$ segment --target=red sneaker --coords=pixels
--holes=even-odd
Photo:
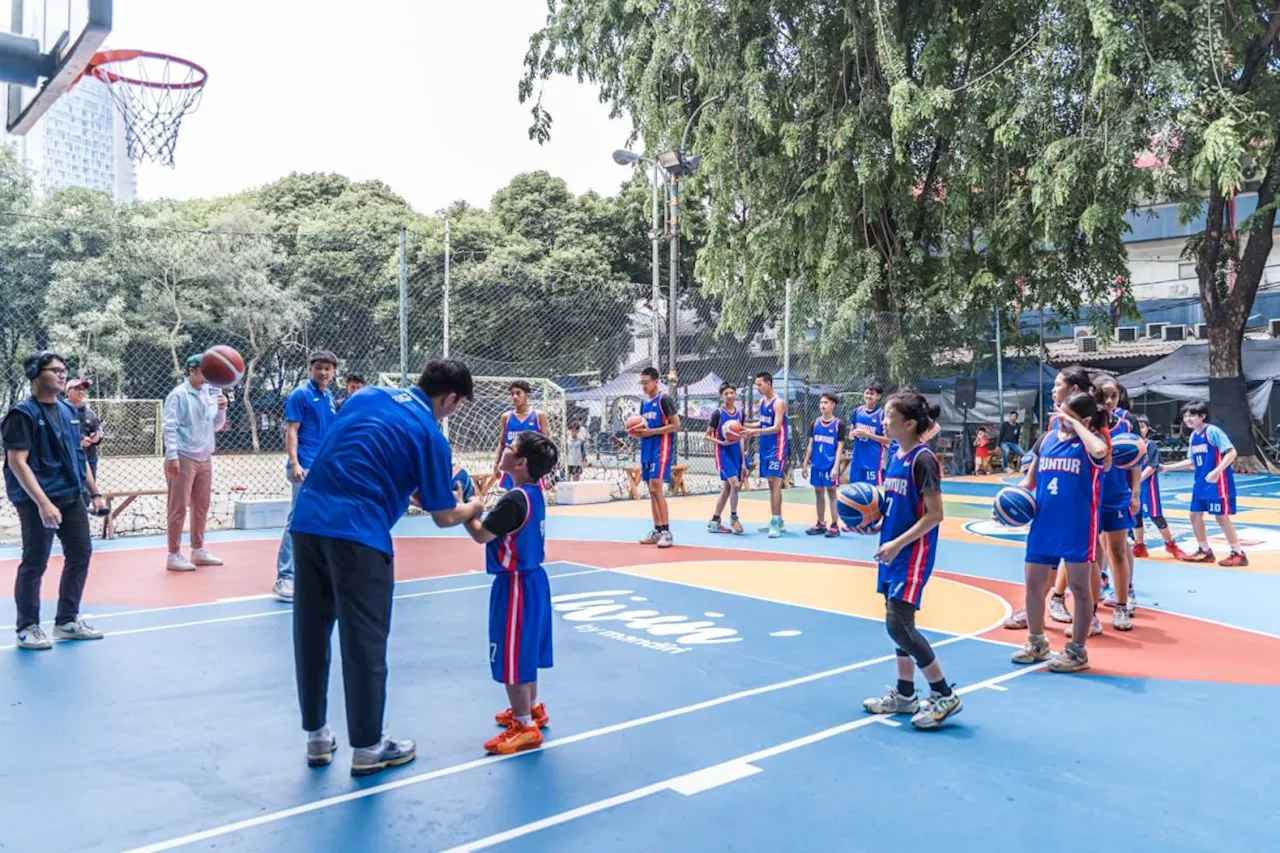
[[[544,703],[541,702],[533,706],[531,710],[532,719],[535,726],[539,729],[545,728],[549,723],[549,718]],[[507,728],[515,721],[513,709],[509,707],[495,715],[495,723],[503,728]]]
[[[1180,549],[1176,542],[1169,542],[1164,545],[1166,551],[1175,559],[1185,561],[1189,559],[1188,555]]]
[[[1190,562],[1201,563],[1210,562],[1214,562],[1215,556],[1211,549],[1200,548],[1191,555],[1184,555],[1183,560]]]
[[[1149,557],[1149,551],[1147,547],[1144,543],[1136,543],[1133,547],[1133,556],[1136,558],[1145,558]]]
[[[1229,556],[1218,563],[1220,567],[1243,567],[1248,566],[1248,562],[1247,558],[1243,552],[1232,552]]]
[[[543,737],[540,730],[534,725],[525,726],[514,720],[503,732],[487,741],[484,745],[485,750],[491,754],[506,755],[522,751],[539,748],[543,742]]]

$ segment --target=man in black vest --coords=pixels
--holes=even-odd
[[[77,410],[61,397],[67,374],[65,360],[55,352],[40,351],[24,359],[24,369],[31,384],[31,395],[10,409],[0,424],[5,454],[4,477],[8,499],[13,503],[20,517],[23,551],[15,583],[17,646],[38,651],[52,647],[52,642],[39,625],[40,591],[55,534],[61,542],[64,558],[53,637],[65,640],[93,640],[104,636],[80,619],[79,608],[87,577],[92,549],[88,516],[82,496],[87,489],[96,512],[105,507],[81,444],[81,426]]]

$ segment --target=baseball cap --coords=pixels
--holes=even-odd
[[[92,387],[92,380],[85,378],[76,378],[67,381],[64,387],[66,390],[70,390],[80,387],[87,389]]]
[[[202,358],[202,354],[194,354],[188,356],[185,362],[185,368],[189,370],[200,367]]]

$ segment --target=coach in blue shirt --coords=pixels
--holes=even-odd
[[[290,394],[285,403],[285,448],[287,456],[286,471],[292,490],[291,508],[277,556],[277,577],[272,590],[278,599],[288,602],[293,600],[294,564],[289,527],[299,491],[329,429],[338,415],[333,394],[329,387],[336,374],[337,358],[331,351],[322,350],[313,353],[309,360],[309,379]]]
[[[296,679],[310,766],[329,765],[337,742],[326,722],[330,635],[338,621],[349,741],[353,749],[352,774],[360,777],[414,760],[414,741],[389,739],[383,735],[387,647],[394,583],[392,529],[412,501],[429,513],[439,527],[455,526],[480,516],[484,506],[480,497],[458,506],[452,488],[452,452],[438,424],[473,396],[473,380],[467,367],[458,361],[432,360],[425,366],[415,387],[408,389],[373,387],[352,396],[324,439],[298,493],[291,525],[295,565],[294,634]]]

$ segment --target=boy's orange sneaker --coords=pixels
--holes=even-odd
[[[484,745],[485,750],[491,754],[506,755],[522,751],[539,748],[543,742],[543,736],[536,725],[526,726],[514,720],[503,732],[487,741]]]
[[[549,718],[544,703],[537,703],[531,710],[531,714],[533,722],[538,729],[546,728],[549,723]],[[504,728],[508,727],[515,721],[513,709],[509,707],[495,715],[495,723]]]
[[[1243,552],[1236,551],[1231,553],[1228,557],[1221,560],[1218,564],[1223,567],[1243,567],[1248,566],[1248,560]]]
[[[1147,545],[1140,543],[1135,543],[1133,546],[1133,556],[1136,558],[1145,558],[1149,557],[1149,551]]]

